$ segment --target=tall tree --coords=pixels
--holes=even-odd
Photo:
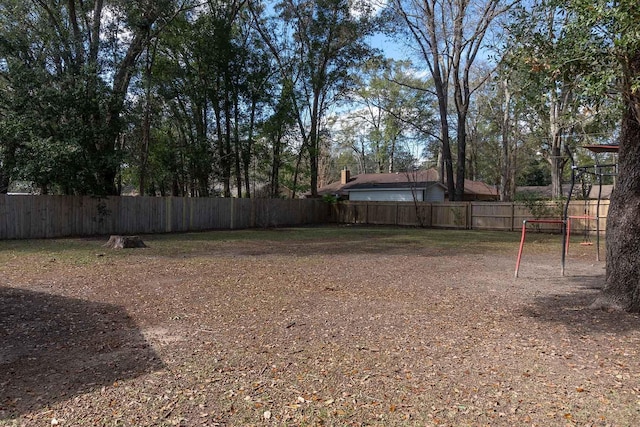
[[[381,60],[377,58],[365,63],[350,96],[355,108],[339,121],[341,135],[347,145],[351,146],[355,153],[362,151],[361,155],[370,157],[375,165],[372,170],[378,173],[405,171],[397,161],[401,153],[410,150],[409,144],[426,146],[426,141],[432,137],[437,126],[434,119],[432,87],[422,79],[415,76],[417,74],[410,62],[404,61]],[[355,145],[354,138],[360,138]]]
[[[619,140],[619,173],[612,197],[607,220],[607,258],[605,287],[594,306],[617,308],[634,312],[640,312],[640,223],[640,107],[640,5],[636,0],[603,1],[572,0],[568,4],[579,17],[577,27],[584,29],[591,29],[591,33],[599,43],[594,43],[585,51],[591,59],[590,73],[586,75],[588,89],[603,96],[610,92],[614,83],[624,103]]]
[[[269,156],[271,163],[269,170],[268,189],[268,196],[274,198],[278,198],[282,196],[280,178],[283,166],[285,166],[285,152],[287,145],[287,140],[292,134],[296,126],[296,118],[294,109],[292,103],[292,98],[290,92],[292,89],[291,85],[286,83],[281,86],[281,92],[277,101],[274,106],[274,113],[266,119],[261,131],[262,137],[269,152]]]
[[[214,147],[212,143],[212,128],[218,125],[217,120],[212,124],[210,110],[213,103],[212,98],[213,76],[217,76],[215,64],[216,56],[209,46],[215,38],[214,27],[209,15],[205,13],[194,15],[185,12],[175,19],[173,25],[162,34],[158,46],[158,51],[152,72],[152,82],[159,99],[163,103],[164,119],[166,124],[176,130],[178,144],[173,147],[176,151],[176,158],[180,153],[183,161],[183,170],[180,177],[176,176],[180,188],[178,194],[189,194],[193,196],[205,196],[209,194],[211,177],[214,161]]]
[[[274,71],[267,51],[251,24],[244,1],[230,2],[211,1],[197,9],[199,13],[185,13],[176,20],[176,24],[166,31],[160,42],[158,64],[153,73],[168,115],[168,119],[182,129],[188,148],[187,157],[190,164],[189,172],[193,195],[208,195],[212,188],[221,188],[224,197],[230,197],[234,191],[238,197],[249,196],[252,191],[250,170],[255,159],[254,139],[260,125],[273,110],[271,104]]]
[[[406,32],[417,47],[418,54],[425,62],[433,80],[439,108],[440,126],[440,133],[447,186],[451,200],[461,200],[464,193],[464,182],[466,175],[466,124],[471,98],[483,81],[472,82],[471,75],[474,64],[478,61],[481,52],[487,45],[486,39],[495,21],[517,1],[489,0],[474,2],[467,0],[392,0],[393,11],[399,18],[401,31]],[[455,181],[450,131],[451,121],[449,117],[450,100],[453,100],[456,113],[455,134],[458,160],[455,169]]]
[[[589,61],[580,48],[588,46],[591,35],[575,25],[577,15],[566,9],[562,3],[554,0],[537,0],[516,10],[510,29],[511,37],[507,46],[509,52],[504,62],[508,64],[507,71],[513,76],[518,76],[516,80],[520,86],[518,90],[539,117],[539,121],[545,132],[540,150],[551,167],[552,195],[555,199],[562,197],[562,180],[564,168],[568,160],[565,154],[565,147],[571,147],[573,141],[582,133],[584,118],[581,113],[588,101],[582,94],[582,75],[589,69]]]
[[[519,168],[518,160],[522,153],[520,149],[525,139],[532,136],[529,130],[532,126],[527,123],[527,112],[525,99],[523,93],[529,85],[523,76],[502,63],[498,67],[490,81],[480,90],[472,103],[468,122],[470,151],[470,176],[475,180],[481,180],[498,186],[501,201],[512,201],[515,195],[515,182]],[[539,151],[539,145],[533,152]]]
[[[310,187],[312,196],[317,196],[318,182],[318,170],[321,147],[321,136],[324,130],[327,109],[344,96],[352,81],[352,72],[371,52],[363,40],[373,29],[365,3],[346,0],[283,0],[276,4],[275,10],[279,15],[266,18],[259,16],[260,10],[256,7],[252,8],[256,25],[275,59],[283,80],[291,83],[293,89],[290,93],[302,140],[302,148],[307,151],[310,171]]]
[[[31,93],[30,107],[21,111],[22,120],[31,121],[34,131],[28,143],[21,147],[24,157],[33,160],[24,171],[46,191],[48,185],[58,185],[64,192],[104,194],[117,194],[115,180],[120,166],[118,144],[121,131],[121,119],[130,82],[136,71],[137,62],[146,45],[172,18],[178,5],[170,0],[159,1],[143,0],[128,2],[102,0],[86,1],[73,0],[52,2],[41,0],[29,1],[3,0],[0,4],[0,47],[8,85],[14,93]],[[50,158],[56,162],[54,168],[49,164]]]

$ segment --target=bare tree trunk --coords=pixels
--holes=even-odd
[[[442,142],[442,152],[446,184],[450,200],[462,200],[464,193],[464,182],[466,174],[466,121],[470,99],[478,85],[470,86],[470,71],[479,51],[484,44],[484,39],[493,20],[510,8],[511,3],[503,5],[500,0],[489,0],[471,3],[467,0],[444,1],[440,0],[394,0],[395,7],[415,42],[430,71],[438,102],[440,119]],[[454,169],[449,136],[448,102],[451,95],[450,88],[454,90],[454,98],[457,116],[457,155],[456,180],[454,184]],[[482,84],[485,79],[481,79],[477,84]]]
[[[144,112],[142,126],[142,138],[140,150],[139,181],[139,192],[140,196],[145,196],[147,171],[150,144],[151,122],[151,72],[152,60],[150,55],[149,32],[147,32],[147,41],[145,63],[145,89]]]
[[[280,158],[279,147],[274,147],[272,168],[271,171],[271,176],[270,195],[273,199],[279,197],[280,193],[279,172],[280,174]],[[278,146],[280,143],[278,140]]]
[[[8,171],[0,166],[0,194],[7,194],[10,181]]]
[[[319,148],[319,136],[320,102],[320,92],[316,89],[313,94],[313,98],[311,112],[311,122],[309,134],[309,141],[308,148],[310,169],[311,189],[311,197],[317,197],[318,185],[318,174]]]
[[[439,182],[443,184],[445,181],[445,171],[444,160],[442,155],[442,151],[441,147],[438,151],[437,160],[437,165],[439,176]]]
[[[11,142],[5,147],[4,158],[2,162],[0,162],[0,194],[7,194],[11,180],[10,169],[13,167],[15,155],[15,145]]]
[[[468,141],[467,143],[469,148],[468,150],[469,154],[467,157],[467,164],[466,168],[467,172],[467,176],[472,180],[477,180],[478,162],[478,137],[477,122],[474,120],[468,124],[467,134],[468,136]]]
[[[359,157],[361,167],[359,173],[367,173],[366,158],[366,148],[365,146],[364,139],[360,138],[361,150],[360,148],[358,159]]]
[[[305,151],[305,146],[303,145],[300,149],[296,162],[296,164],[294,172],[293,185],[291,197],[292,199],[296,198],[298,181],[300,170],[300,166],[302,162],[303,155],[304,149]]]
[[[458,155],[456,173],[456,184],[455,189],[456,193],[455,200],[460,201],[464,200],[464,194],[466,174],[466,112],[463,114],[458,114],[458,120],[457,151]]]
[[[551,94],[549,116],[549,135],[551,142],[551,147],[548,160],[551,166],[552,197],[558,199],[563,197],[562,182],[562,178],[564,167],[567,161],[563,156],[563,150],[565,143],[566,136],[562,132],[568,132],[566,124],[563,127],[562,118],[566,114],[570,108],[570,101],[572,98],[572,91],[569,84],[562,82],[558,90],[552,90]]]
[[[504,94],[502,126],[502,130],[501,134],[502,140],[502,164],[501,177],[500,200],[503,201],[511,201],[512,189],[513,183],[511,179],[512,175],[512,166],[511,162],[512,158],[510,137],[511,133],[510,107],[511,99],[511,93],[509,87],[508,81],[505,80],[500,83],[502,83]]]
[[[234,138],[234,146],[235,168],[235,175],[237,191],[237,197],[242,199],[242,175],[241,162],[242,150],[240,146],[241,142],[239,132],[239,125],[240,117],[239,119],[238,97],[234,90],[233,96],[234,122],[233,128]]]
[[[549,158],[549,162],[551,166],[552,195],[553,199],[558,199],[563,196],[562,183],[562,176],[565,162],[562,156],[562,152],[561,150],[562,146],[561,142],[553,143],[550,153]]]
[[[242,154],[243,165],[246,197],[252,197],[251,190],[250,173],[252,152],[253,150],[253,135],[255,123],[255,116],[257,105],[257,101],[254,99],[252,99],[250,114],[248,134],[246,143],[243,147]]]

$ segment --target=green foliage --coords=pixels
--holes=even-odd
[[[586,31],[580,11],[563,2],[557,1],[539,0],[520,4],[513,12],[507,44],[507,51],[501,69],[501,78],[508,80],[517,107],[519,127],[529,135],[529,140],[536,139],[536,146],[527,143],[528,157],[518,159],[517,165],[526,164],[529,170],[517,177],[519,183],[540,180],[542,170],[535,165],[534,153],[539,153],[550,165],[549,171],[554,190],[560,191],[562,181],[567,175],[565,148],[575,149],[584,144],[610,142],[615,136],[619,114],[619,100],[605,95],[606,91],[595,90],[597,85],[608,86],[612,79],[593,78],[603,70],[611,73],[612,67],[600,64],[594,59],[600,55],[602,35],[597,32]],[[524,150],[519,150],[520,156]]]
[[[634,73],[631,62],[636,54],[640,51],[640,5],[635,0],[624,0],[613,2],[602,0],[591,1],[581,0],[568,1],[565,7],[578,17],[575,27],[577,31],[582,31],[591,35],[593,42],[590,48],[585,51],[585,56],[590,64],[589,72],[584,74],[590,92],[597,96],[608,94],[614,89],[621,93],[626,99],[635,103],[640,85],[640,76]]]
[[[194,9],[195,3],[169,0],[34,2],[0,0],[0,192],[6,191],[9,181],[26,180],[45,192],[75,194],[114,194],[118,184],[152,194],[173,195],[251,194],[255,191],[275,198],[316,189],[317,174],[327,169],[334,174],[344,166],[361,172],[406,170],[413,166],[416,145],[426,147],[431,159],[443,148],[435,120],[434,82],[419,78],[407,61],[370,60],[375,52],[366,45],[366,38],[382,25],[378,18],[364,2],[280,0],[273,8],[254,2],[207,2]],[[539,1],[515,14],[508,52],[501,69],[511,88],[511,105],[502,105],[505,95],[497,84],[478,89],[486,76],[484,68],[467,76],[476,104],[458,101],[461,124],[449,140],[453,147],[464,148],[463,133],[471,130],[466,160],[475,178],[498,184],[507,167],[520,168],[515,178],[528,185],[546,182],[546,167],[531,156],[539,150],[551,160],[550,101],[552,93],[565,93],[570,106],[559,115],[560,134],[573,136],[563,142],[571,146],[606,141],[621,111],[616,98],[601,96],[615,86],[630,99],[637,96],[638,77],[631,75],[623,62],[638,45],[638,5],[629,0],[617,3],[577,1]],[[329,132],[328,111],[356,99],[361,109],[340,132]],[[511,153],[502,153],[501,115],[511,113]],[[330,159],[331,142],[339,141],[338,153]],[[91,18],[98,7],[102,20]],[[485,43],[480,39],[469,41],[470,46]],[[554,21],[544,21],[551,10]],[[443,16],[456,10],[442,10]]]
[[[389,172],[404,171],[411,167],[416,161],[412,152],[416,152],[415,146],[423,146],[433,137],[432,132],[436,126],[431,83],[416,77],[411,63],[407,61],[396,61],[374,58],[363,65],[362,70],[353,89],[351,96],[356,105],[353,111],[338,122],[339,128],[335,133],[338,140],[338,149],[351,151],[360,158],[360,172]]]
[[[527,162],[518,172],[516,180],[516,184],[519,186],[546,186],[551,184],[549,163],[543,160],[533,157],[527,160]]]
[[[325,194],[322,196],[322,200],[326,203],[332,205],[333,205],[337,204],[339,199],[338,198],[336,195],[330,194]]]
[[[322,153],[326,148],[323,144],[323,136],[326,132],[324,120],[328,109],[344,98],[354,81],[354,70],[370,56],[371,52],[364,39],[374,31],[370,11],[366,8],[356,8],[365,5],[344,0],[324,0],[312,2],[295,0],[282,0],[275,5],[276,15],[259,22],[261,34],[275,60],[282,80],[291,83],[291,95],[300,137],[309,163],[310,187],[312,195],[316,195],[320,160]]]
[[[121,130],[121,116],[136,63],[145,43],[149,43],[152,24],[171,14],[172,3],[168,1],[156,2],[152,5],[143,0],[130,2],[108,1],[55,3],[2,0],[0,5],[0,61],[4,85],[0,99],[0,110],[10,114],[0,114],[0,127],[7,128],[13,120],[29,131],[19,133],[19,140],[11,142],[16,162],[12,177],[33,181],[46,193],[49,189],[68,194],[112,194],[116,192],[115,180],[121,160],[118,144]],[[123,33],[129,33],[130,39],[119,37]]]
[[[561,199],[549,200],[544,198],[537,194],[529,193],[521,193],[516,195],[515,201],[524,204],[535,219],[553,218],[554,219],[562,218],[565,200]]]

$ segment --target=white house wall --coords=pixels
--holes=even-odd
[[[426,202],[444,202],[445,196],[445,189],[438,185],[435,185],[430,187],[426,190]]]
[[[416,201],[437,202],[443,202],[445,191],[441,186],[434,185],[426,189],[421,188],[413,190],[407,189],[369,189],[353,190],[349,191],[349,200],[354,201],[371,201],[412,202]]]
[[[353,191],[353,190],[349,192],[349,200],[356,201],[399,201],[414,202],[414,197],[412,190],[363,190]],[[415,201],[423,201],[424,197],[424,190],[415,190]]]

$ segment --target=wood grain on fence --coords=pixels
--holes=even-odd
[[[98,198],[86,196],[64,196],[0,195],[0,239],[18,239],[117,234],[136,234],[197,231],[215,229],[235,229],[257,227],[270,227],[325,223],[330,222],[328,205],[319,199],[284,200],[266,199],[156,197],[118,197]]]

